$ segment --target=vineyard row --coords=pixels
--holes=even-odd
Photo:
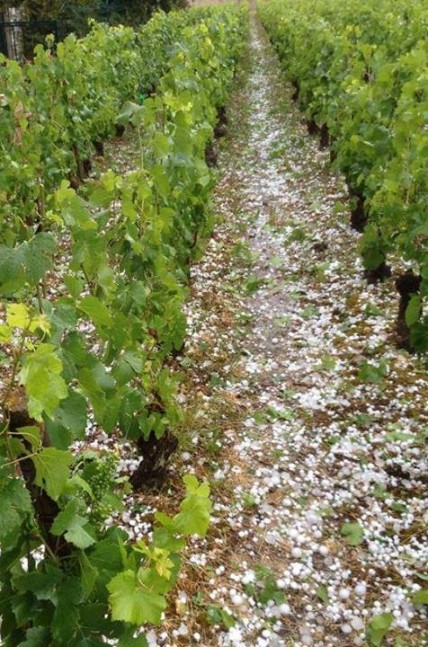
[[[150,543],[129,541],[126,533],[103,522],[122,507],[122,495],[133,488],[148,488],[160,479],[177,442],[172,430],[182,416],[176,400],[177,382],[170,355],[181,351],[185,332],[184,304],[190,263],[198,249],[200,237],[210,230],[209,197],[213,179],[205,158],[218,120],[222,114],[244,39],[245,15],[232,7],[157,15],[141,31],[97,26],[81,41],[71,36],[53,49],[38,48],[34,62],[21,68],[11,61],[0,67],[2,174],[0,193],[2,206],[0,262],[1,322],[0,545],[0,603],[2,644],[6,647],[41,645],[91,647],[112,639],[122,647],[147,645],[141,625],[160,622],[178,574],[181,550],[188,535],[206,533],[209,520],[209,487],[192,476],[184,476],[186,495],[176,516],[158,513]],[[91,155],[118,124],[128,123],[138,147],[140,163],[124,175],[110,171],[76,189]],[[75,441],[83,440],[89,424],[134,444],[144,458],[133,475],[117,476],[117,455],[76,451]]]
[[[340,0],[301,0],[290,2],[269,1],[259,3],[262,19],[294,90],[294,98],[305,113],[309,131],[319,134],[321,146],[330,146],[332,162],[345,176],[351,200],[352,226],[362,232],[361,253],[368,281],[375,282],[390,276],[392,264],[396,277],[395,285],[399,293],[398,340],[401,346],[422,351],[428,350],[428,221],[427,216],[428,194],[428,43],[426,39],[428,24],[427,4],[421,1],[383,0],[377,3],[355,0],[345,3]]]

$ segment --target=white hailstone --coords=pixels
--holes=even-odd
[[[283,615],[289,615],[291,611],[291,609],[289,605],[285,603],[279,605],[278,609],[280,614]]]
[[[231,643],[234,644],[240,644],[240,641],[242,641],[242,634],[240,629],[236,627],[231,627],[228,632],[228,637]]]
[[[362,619],[356,616],[350,621],[350,623],[352,627],[355,631],[360,631],[364,630],[365,626],[365,625]]]
[[[364,596],[366,593],[366,586],[365,582],[360,582],[355,586],[354,590],[357,596]]]
[[[196,642],[200,642],[201,638],[201,636],[198,632],[194,632],[192,636],[193,638]]]
[[[302,555],[302,550],[298,547],[294,547],[291,552],[292,557],[296,558],[300,558]]]
[[[235,594],[231,596],[231,600],[234,605],[238,606],[242,604],[243,602],[244,601],[242,596],[238,594]]]
[[[341,626],[341,630],[344,634],[348,634],[352,633],[352,629],[351,625],[346,623]]]
[[[293,563],[291,566],[291,572],[293,576],[297,576],[301,573],[302,569],[302,565],[299,563]]]
[[[156,633],[152,630],[151,630],[147,632],[145,636],[148,643],[149,647],[157,647],[158,644],[157,639]]]
[[[278,532],[274,531],[270,532],[267,532],[265,538],[266,543],[272,545],[276,544],[280,541],[280,536]]]
[[[327,556],[329,554],[329,550],[327,546],[323,545],[321,545],[318,550],[321,555],[323,556]]]
[[[188,628],[182,623],[179,627],[177,631],[178,635],[183,636],[189,635],[188,634]]]
[[[278,579],[276,582],[276,584],[277,588],[282,590],[283,589],[286,587],[286,582],[282,579]]]
[[[256,578],[255,575],[254,571],[250,570],[247,570],[241,578],[242,583],[244,584],[248,584],[255,581]]]
[[[350,593],[349,589],[345,588],[341,588],[339,591],[339,599],[344,600],[345,600],[349,599],[350,595]]]

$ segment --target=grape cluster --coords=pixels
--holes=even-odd
[[[116,480],[117,468],[119,461],[119,456],[115,453],[107,453],[86,464],[82,476],[92,489],[93,497],[90,502],[93,516],[100,520],[110,515],[113,502],[111,499],[116,488]]]

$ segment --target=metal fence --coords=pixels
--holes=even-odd
[[[44,43],[47,35],[52,34],[55,36],[55,41],[59,41],[59,31],[57,21],[50,21],[22,21],[0,22],[0,52],[9,57],[18,61],[29,60],[33,58],[33,51],[35,46],[40,43]]]

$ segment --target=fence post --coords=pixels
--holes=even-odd
[[[33,20],[27,21],[17,20],[18,14],[15,14],[13,21],[0,21],[0,52],[12,59],[22,62],[29,59],[32,59],[34,46],[40,43],[43,44],[46,36],[52,32],[55,37],[55,41],[58,42],[59,32],[57,21],[45,20],[37,21]],[[0,14],[0,18],[5,18],[6,14]]]
[[[18,25],[21,20],[21,13],[20,9],[14,8],[5,9],[5,15],[6,21],[10,26],[5,25],[4,30],[8,57],[17,60],[22,60],[24,56],[24,48],[22,28]],[[14,23],[18,23],[15,27]]]

